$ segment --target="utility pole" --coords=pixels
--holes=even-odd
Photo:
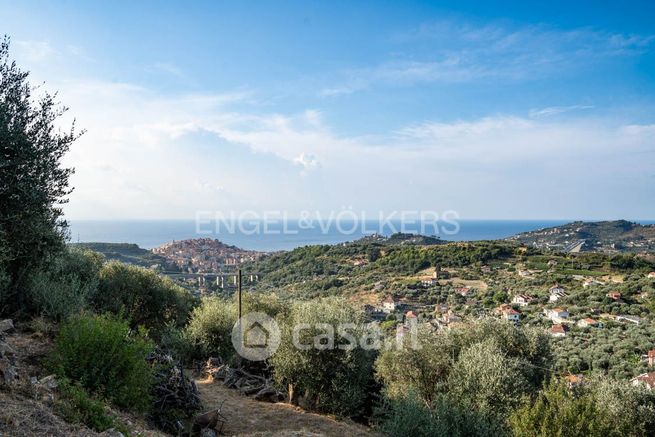
[[[242,315],[242,273],[241,269],[238,269],[237,280],[237,289],[238,311],[238,316],[239,320],[241,319]]]

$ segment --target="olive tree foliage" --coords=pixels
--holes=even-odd
[[[292,306],[288,315],[281,319],[281,343],[277,351],[270,359],[275,380],[281,387],[289,390],[289,398],[292,403],[300,403],[307,408],[318,411],[333,413],[345,416],[356,416],[361,413],[368,398],[374,352],[366,346],[362,347],[362,338],[367,345],[374,345],[375,333],[369,332],[362,322],[362,315],[342,300],[327,298],[297,303]]]
[[[608,436],[652,436],[655,429],[655,393],[642,386],[634,386],[627,381],[609,378],[604,374],[590,377],[582,386],[569,387],[560,379],[552,379],[543,389],[534,400],[528,400],[509,417],[510,429],[515,436],[531,436],[543,437],[555,435],[603,437]]]
[[[70,248],[48,261],[47,266],[32,273],[27,283],[26,290],[29,297],[29,310],[31,314],[37,314],[59,322],[79,313],[86,309],[90,299],[96,292],[98,285],[98,274],[104,261],[104,257],[100,253]]]
[[[439,394],[429,407],[411,391],[396,399],[387,399],[382,407],[378,412],[377,427],[382,434],[392,437],[404,437],[409,435],[419,437],[457,437],[482,436],[497,437],[506,435],[505,430],[490,422],[480,413],[475,410],[462,405],[446,394]]]
[[[529,385],[522,368],[525,362],[502,351],[494,339],[489,339],[483,342],[474,344],[462,352],[455,363],[448,379],[449,394],[463,406],[476,411],[495,423],[501,423],[512,410],[519,405],[523,395],[529,391]]]
[[[162,277],[155,272],[144,268],[113,261],[103,265],[98,274],[98,287],[90,297],[90,304],[98,313],[109,312],[124,316],[130,323],[132,327],[143,326],[150,330],[151,334],[158,338],[164,328],[170,325],[180,327],[186,323],[194,304],[194,297],[185,289],[176,284],[168,278]]]
[[[59,106],[55,99],[56,95],[44,93],[38,98],[33,97],[34,88],[28,81],[29,73],[21,70],[9,57],[9,38],[5,37],[0,44],[0,276],[5,276],[5,290],[2,308],[5,312],[23,309],[25,297],[21,287],[31,270],[40,265],[50,255],[63,250],[66,234],[67,224],[62,218],[63,213],[61,207],[70,191],[68,183],[73,170],[62,166],[61,161],[70,146],[78,137],[74,124],[65,132],[55,128],[55,123],[65,112],[67,108]]]
[[[376,375],[384,384],[385,395],[391,399],[401,397],[409,390],[413,390],[428,407],[443,393],[447,393],[462,402],[484,410],[504,414],[508,411],[504,404],[515,405],[523,395],[533,394],[539,389],[551,366],[552,357],[549,339],[544,333],[534,329],[517,327],[509,323],[492,319],[486,319],[476,323],[445,331],[436,331],[425,328],[418,331],[419,349],[411,347],[411,342],[404,342],[402,348],[387,350],[381,353],[375,364]],[[501,399],[490,387],[501,387],[506,390]],[[511,373],[511,380],[504,373]]]
[[[409,391],[413,391],[417,397],[429,407],[447,388],[447,379],[452,369],[453,359],[458,353],[459,346],[455,341],[454,336],[443,335],[432,330],[426,325],[420,325],[417,329],[417,341],[419,348],[412,347],[411,341],[407,336],[401,344],[402,349],[393,349],[382,352],[375,362],[375,369],[377,377],[383,381],[385,386],[385,394],[392,399],[402,398]]]
[[[228,362],[236,358],[236,352],[232,344],[231,337],[232,330],[238,318],[238,310],[235,298],[227,299],[216,297],[207,297],[202,300],[201,304],[192,311],[189,322],[182,334],[191,345],[192,349],[191,353],[197,358],[206,358],[212,356],[219,356]],[[284,307],[276,295],[272,294],[257,294],[249,293],[243,295],[242,310],[244,315],[251,312],[261,312],[275,318],[284,311]]]

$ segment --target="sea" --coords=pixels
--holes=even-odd
[[[89,242],[134,243],[143,248],[150,249],[171,241],[195,238],[212,238],[244,249],[269,252],[294,249],[302,246],[324,244],[337,244],[376,234],[388,236],[396,232],[403,232],[434,236],[450,241],[466,241],[502,239],[520,233],[569,223],[573,220],[462,220],[443,222],[422,223],[418,222],[405,223],[398,221],[335,222],[327,223],[312,221],[293,220],[272,222],[254,221],[234,222],[230,223],[214,221],[200,223],[194,220],[69,220],[71,242]],[[642,224],[655,224],[655,221],[638,220]]]

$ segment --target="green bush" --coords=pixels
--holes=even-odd
[[[353,324],[354,329],[349,333],[359,340],[364,332],[360,314],[344,301],[335,299],[321,299],[295,304],[287,317],[282,318],[281,335],[281,343],[276,353],[269,359],[273,367],[273,375],[278,385],[283,388],[293,387],[290,397],[294,404],[297,397],[306,408],[351,417],[355,417],[361,414],[371,394],[372,367],[374,356],[373,351],[364,349],[358,344],[353,348],[344,347],[353,342],[338,333],[338,325]],[[319,324],[330,325],[335,332],[334,347],[325,349],[315,347],[315,339],[327,332]],[[301,350],[293,344],[293,327],[306,323],[307,328],[299,332],[300,343],[311,347]]]
[[[159,348],[178,360],[183,363],[188,364],[195,358],[200,356],[194,343],[189,337],[186,330],[178,327],[168,325],[170,326],[165,327],[158,342]]]
[[[123,314],[129,321],[132,327],[145,326],[153,336],[158,337],[167,325],[182,326],[186,323],[189,314],[194,304],[194,298],[188,291],[173,283],[170,279],[161,277],[155,272],[143,268],[115,262],[109,262],[103,266],[99,273],[99,285],[91,300],[94,308],[99,313],[110,312],[114,314]]]
[[[644,387],[636,387],[625,381],[613,380],[604,376],[590,378],[583,385],[570,389],[563,381],[553,380],[541,391],[535,401],[527,403],[512,414],[508,422],[515,436],[548,436],[555,435],[600,437],[639,436],[652,435],[655,424],[655,394]]]
[[[503,430],[496,427],[487,422],[483,416],[468,408],[461,406],[445,395],[441,394],[436,397],[431,407],[429,407],[411,392],[399,398],[391,400],[387,400],[378,415],[378,429],[385,435],[393,437],[404,437],[408,435],[420,437],[498,436],[504,435]]]
[[[191,315],[189,323],[185,330],[184,335],[192,344],[195,349],[196,358],[206,358],[210,356],[219,356],[229,361],[235,357],[235,351],[231,341],[232,330],[237,320],[238,309],[235,299],[224,299],[216,297],[209,297],[202,300],[201,305],[195,308]],[[253,294],[245,294],[242,303],[242,310],[244,315],[250,312],[263,312],[274,318],[283,311],[283,306],[275,295]]]
[[[69,249],[60,256],[56,257],[49,263],[48,267],[33,274],[27,286],[27,291],[29,298],[32,313],[45,316],[56,321],[61,321],[84,310],[87,306],[89,298],[96,290],[98,283],[98,273],[102,265],[103,259],[101,255],[94,252],[73,249]]]
[[[58,389],[60,397],[56,400],[55,407],[58,413],[69,423],[82,423],[88,427],[98,432],[101,432],[116,426],[115,418],[106,412],[106,406],[102,401],[92,398],[79,384],[71,384],[66,378],[59,381]]]
[[[413,390],[428,406],[442,393],[452,393],[462,402],[467,402],[476,408],[491,412],[506,414],[508,406],[515,405],[523,395],[533,394],[539,389],[551,363],[550,340],[543,332],[530,328],[521,328],[502,321],[488,319],[453,329],[435,332],[427,327],[418,328],[418,342],[421,348],[413,348],[408,343],[399,348],[382,351],[375,364],[376,376],[385,384],[384,393],[391,398],[401,397],[409,390]],[[502,396],[498,396],[490,387],[498,387]]]
[[[579,437],[607,436],[614,435],[607,417],[602,414],[592,397],[588,393],[582,392],[573,393],[563,382],[552,381],[539,395],[534,403],[526,405],[516,410],[508,420],[513,434],[518,437],[544,437],[556,435],[563,436]]]
[[[153,345],[140,334],[132,334],[128,323],[109,315],[76,316],[63,325],[57,337],[51,360],[55,371],[59,376],[78,383],[91,393],[108,400],[120,407],[137,411],[145,411],[150,404],[149,395],[153,378],[151,368],[145,357],[153,350]]]

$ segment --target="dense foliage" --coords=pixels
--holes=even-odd
[[[151,335],[157,337],[167,325],[180,326],[186,323],[188,314],[195,303],[191,293],[167,279],[150,270],[117,262],[109,262],[103,266],[99,273],[99,281],[96,293],[91,298],[91,302],[95,310],[99,312],[107,311],[125,316],[130,322],[132,327],[143,326],[150,330]]]
[[[61,166],[62,158],[77,137],[73,127],[67,133],[55,128],[55,122],[66,110],[58,106],[53,95],[46,93],[36,100],[32,94],[33,88],[28,81],[28,73],[19,69],[15,62],[9,61],[9,41],[6,37],[0,44],[0,249],[0,277],[2,291],[2,308],[5,312],[25,309],[26,301],[23,291],[25,282],[30,279],[29,274],[49,257],[63,250],[67,224],[62,219],[61,205],[69,191],[68,180],[72,170]]]
[[[527,404],[513,413],[509,421],[513,434],[520,437],[526,436],[545,436],[559,435],[587,437],[624,436],[628,435],[637,436],[651,435],[655,425],[655,395],[644,388],[630,385],[624,382],[594,380],[582,386],[568,387],[564,382],[553,380],[539,395],[534,403]]]
[[[74,423],[81,423],[98,432],[102,432],[110,428],[118,428],[122,429],[124,425],[115,417],[111,414],[107,412],[106,406],[104,402],[89,395],[85,389],[78,384],[74,384],[63,378],[58,383],[59,399],[56,400],[55,407],[57,412],[64,417],[67,422]]]
[[[146,359],[154,344],[144,338],[142,334],[131,331],[128,323],[109,315],[76,316],[63,325],[57,337],[55,348],[52,354],[52,365],[57,374],[61,377],[77,382],[88,391],[106,399],[120,407],[144,412],[150,405],[150,390],[152,382],[152,370]]]
[[[97,253],[73,249],[64,251],[61,255],[53,258],[50,263],[32,274],[26,288],[28,297],[28,304],[31,313],[38,314],[57,321],[62,321],[73,315],[81,313],[88,306],[90,298],[96,294],[98,283],[98,274],[102,266],[103,258]]]
[[[336,299],[321,299],[294,304],[289,313],[282,321],[282,341],[278,350],[270,359],[275,379],[281,388],[288,388],[290,401],[294,403],[301,401],[304,406],[314,410],[354,417],[361,413],[369,396],[374,355],[372,351],[362,347],[362,339],[367,334],[361,324],[361,317],[348,305]],[[349,339],[344,331],[338,329],[350,323]],[[299,341],[300,349],[294,345],[294,336]],[[303,326],[303,329],[293,333],[294,327]]]
[[[236,299],[226,299],[215,297],[203,299],[201,305],[195,308],[191,314],[189,322],[184,332],[174,333],[169,333],[166,339],[177,344],[173,349],[185,348],[184,342],[190,342],[190,348],[183,354],[185,358],[207,358],[211,356],[219,356],[231,362],[235,357],[236,352],[232,344],[231,337],[232,330],[238,318],[238,311]],[[245,294],[242,301],[242,310],[244,315],[250,312],[262,312],[274,318],[284,310],[283,306],[275,295],[253,294]],[[171,338],[175,336],[179,338]]]

